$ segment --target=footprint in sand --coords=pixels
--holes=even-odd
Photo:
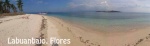
[[[68,26],[67,28],[70,33],[71,31],[69,27]]]
[[[99,44],[91,43],[90,42],[90,40],[87,40],[83,41],[85,40],[81,37],[79,37],[79,38],[82,43],[89,44],[87,43],[92,44],[90,45],[86,45],[89,46],[93,45],[100,46]]]
[[[20,18],[24,19],[29,19],[29,17],[27,16],[25,16]]]
[[[2,23],[1,21],[0,24]]]

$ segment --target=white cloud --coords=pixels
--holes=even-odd
[[[48,3],[43,0],[33,0],[36,1],[37,4],[46,4]]]
[[[149,8],[150,10],[150,3],[147,2],[150,2],[150,0],[72,0],[69,4],[69,6],[70,8],[78,11],[79,9],[79,11],[82,10],[88,10],[86,11],[90,10],[94,10],[92,11],[97,10],[118,10],[125,11],[129,10],[134,12],[135,11],[144,11],[142,12],[146,11],[146,13],[148,9],[150,12]]]
[[[106,5],[102,5],[106,2],[102,0],[71,0],[73,1],[69,3],[70,7],[73,8],[83,10],[92,10],[94,8],[95,9],[99,9],[99,7],[103,7],[101,6],[106,7]]]
[[[14,1],[18,1],[16,0],[11,0]]]
[[[42,0],[38,0],[37,3],[40,4],[44,3]]]

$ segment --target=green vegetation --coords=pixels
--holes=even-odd
[[[16,3],[17,3],[15,7],[15,4],[11,4],[10,1],[11,0],[0,0],[0,14],[7,13],[17,13],[17,10],[20,10],[18,11],[22,13],[23,11],[23,4],[22,0],[17,0]],[[17,6],[17,7],[16,8],[16,6]]]
[[[23,4],[22,0],[17,0],[17,5],[20,11],[23,12],[22,6],[23,8]]]

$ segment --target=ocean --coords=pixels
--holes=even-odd
[[[63,12],[57,12],[55,13],[48,13],[48,16],[52,16],[57,17],[66,21],[70,23],[76,24],[77,25],[86,27],[94,30],[103,31],[126,31],[138,29],[149,27],[150,27],[150,13],[137,13],[121,12],[112,12],[114,13],[108,12],[69,12],[71,13],[67,12],[69,13],[65,12],[67,13]]]

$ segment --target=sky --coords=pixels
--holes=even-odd
[[[23,8],[25,12],[71,12],[86,11],[92,11],[107,10],[115,10],[127,12],[150,12],[150,0],[23,0],[24,5]],[[17,0],[12,0],[13,3],[16,4],[15,1]]]

